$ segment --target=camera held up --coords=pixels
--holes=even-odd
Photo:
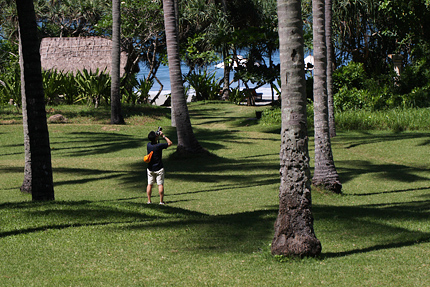
[[[159,136],[161,131],[162,131],[162,127],[160,127],[162,126],[158,127],[158,129],[156,133],[156,136]]]

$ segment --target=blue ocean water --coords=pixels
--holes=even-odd
[[[170,85],[170,81],[169,70],[168,66],[161,65],[158,70],[156,75],[160,82],[162,83],[163,87],[163,91],[165,90],[170,92],[171,88]],[[223,69],[215,68],[215,66],[208,68],[208,72],[211,73],[216,72],[216,79],[222,79],[224,73]],[[143,78],[147,75],[149,71],[144,65],[140,65],[140,71],[138,74],[138,78]],[[154,84],[151,90],[152,91],[158,91],[160,87],[159,83],[156,81],[154,81]],[[182,74],[187,74],[189,70],[189,68],[185,65],[181,65],[181,68]]]
[[[163,85],[163,90],[161,94],[164,95],[169,94],[171,89],[170,84],[169,70],[168,66],[161,65],[157,72],[157,77]],[[208,72],[211,73],[215,72],[216,74],[215,78],[219,80],[223,79],[224,72],[224,68],[217,68],[215,63],[214,65],[208,68]],[[256,91],[264,94],[262,95],[266,94],[271,97],[270,85],[266,85],[260,88]],[[144,78],[148,73],[148,69],[143,65],[140,66],[140,71],[138,74],[138,78]],[[153,87],[149,93],[153,95],[159,92],[160,86],[155,80]],[[189,69],[184,63],[181,66],[182,75],[188,73]],[[274,64],[279,64],[279,53],[275,53],[273,56],[273,60]],[[236,87],[239,83],[233,83],[232,87]],[[230,79],[233,79],[233,71],[230,74]]]

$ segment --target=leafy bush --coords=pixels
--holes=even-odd
[[[104,72],[99,72],[99,68],[94,72],[89,72],[85,69],[77,73],[75,77],[76,82],[82,94],[82,97],[76,99],[76,102],[82,102],[93,103],[97,109],[103,98],[107,105],[110,100],[111,78],[109,74]]]
[[[367,78],[363,65],[351,62],[347,66],[337,69],[333,75],[334,96],[335,110],[342,111],[364,109],[375,111],[400,107],[405,108],[427,107],[430,106],[430,71],[428,67],[429,62],[426,58],[422,60],[417,61],[412,65],[406,67],[399,79],[395,76],[394,71],[389,71],[387,74],[377,75]]]
[[[411,107],[409,108],[414,108],[429,107],[430,105],[430,84],[429,82],[426,86],[413,88],[411,92],[405,95],[402,99],[402,106],[406,108]]]
[[[279,124],[279,126],[282,122],[281,113],[281,108],[277,107],[275,108],[266,109],[262,112],[262,116],[260,122],[261,123],[265,125]]]
[[[69,72],[70,73],[63,74],[62,86],[61,95],[63,95],[63,99],[66,104],[72,104],[76,102],[78,97],[80,93],[80,91],[79,87],[76,82],[75,76],[73,73]]]
[[[3,74],[0,78],[0,103],[4,105],[8,103],[12,99],[17,106],[21,106],[21,88],[20,71],[19,66],[15,66],[14,69],[8,71],[8,73]]]
[[[5,40],[0,37],[0,105],[5,105],[12,99],[17,106],[21,106],[20,71],[18,56],[18,46],[10,42]]]
[[[149,92],[152,87],[154,83],[154,79],[148,80],[144,76],[143,79],[137,79],[136,74],[135,74],[121,80],[121,94],[124,95],[121,101],[134,105],[137,103],[139,104],[148,102]]]
[[[139,103],[146,103],[148,102],[149,94],[150,91],[153,86],[154,82],[154,80],[147,80],[139,79],[137,84],[136,93],[137,97],[136,101]]]
[[[347,66],[343,66],[335,70],[333,74],[333,92],[336,93],[341,89],[345,87],[348,89],[356,88],[357,89],[363,89],[367,76],[362,63],[357,63],[350,61]]]
[[[368,94],[366,90],[360,90],[355,87],[349,89],[344,85],[334,96],[334,107],[336,111],[340,111],[353,110],[361,109],[365,107],[365,103],[364,100]]]
[[[215,79],[216,73],[209,74],[205,69],[203,73],[199,73],[193,72],[186,77],[185,79],[194,90],[195,90],[196,96],[195,96],[197,101],[206,100],[214,100],[219,99],[219,91],[222,90],[218,80]]]
[[[65,74],[56,70],[53,71],[42,71],[43,85],[45,95],[45,99],[46,103],[51,105],[60,103],[64,99],[66,94],[71,94],[70,88],[77,86],[74,79],[73,74]],[[77,87],[73,89],[77,92]]]
[[[430,61],[426,58],[422,59],[417,61],[412,65],[407,66],[404,70],[400,78],[399,92],[404,95],[401,100],[401,105],[404,107],[430,107],[430,72],[429,68]]]
[[[238,88],[232,88],[229,95],[229,101],[233,103],[238,104],[244,101],[246,97],[245,93]]]

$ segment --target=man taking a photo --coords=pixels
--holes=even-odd
[[[173,144],[171,140],[165,136],[160,127],[157,132],[152,131],[148,134],[148,138],[150,142],[147,145],[147,153],[153,152],[151,160],[148,164],[147,171],[148,179],[147,192],[148,204],[152,203],[151,199],[152,189],[153,184],[157,182],[160,198],[160,205],[164,205],[164,178],[165,172],[162,160],[162,150],[167,148]],[[166,140],[166,143],[158,143],[160,137]]]

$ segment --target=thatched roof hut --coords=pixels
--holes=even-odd
[[[43,38],[40,47],[41,62],[43,70],[53,70],[76,73],[77,71],[86,69],[86,70],[94,72],[98,69],[110,73],[111,69],[111,57],[112,41],[109,39],[101,37],[64,37],[60,38]],[[127,54],[123,51],[121,54],[121,77],[123,76],[127,59]]]

